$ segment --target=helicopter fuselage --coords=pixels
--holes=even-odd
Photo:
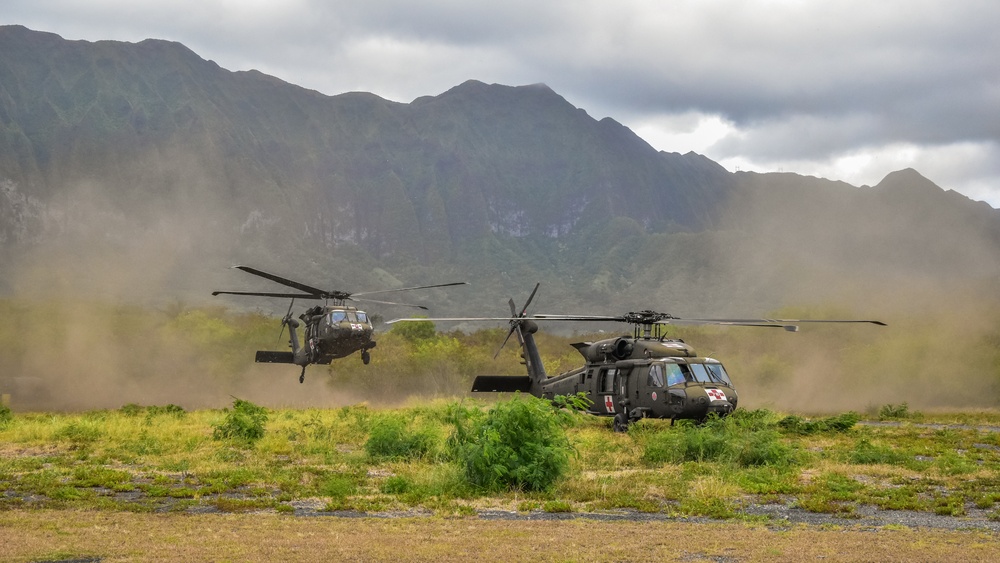
[[[713,413],[723,416],[729,414],[737,407],[738,395],[724,367],[718,360],[697,356],[692,348],[681,340],[651,337],[625,336],[593,342],[582,342],[573,344],[586,361],[584,366],[550,378],[545,372],[533,337],[538,325],[531,321],[524,321],[513,328],[522,347],[522,357],[528,372],[527,376],[478,376],[473,385],[473,392],[503,392],[520,391],[549,399],[583,392],[592,402],[588,412],[595,415],[615,417],[614,429],[622,431],[633,421],[643,418],[658,418],[702,420]]]
[[[375,346],[372,336],[374,331],[373,325],[365,312],[349,306],[327,306],[325,307],[313,307],[299,317],[305,322],[305,339],[301,350],[293,350],[296,356],[303,355],[307,363],[327,364],[335,359],[342,358],[358,351],[365,352]]]
[[[370,351],[377,343],[372,339],[374,328],[366,313],[346,304],[347,301],[356,301],[358,296],[463,285],[467,282],[455,282],[355,293],[337,290],[327,290],[309,285],[248,266],[238,265],[232,267],[296,290],[296,292],[252,291],[212,291],[213,295],[236,295],[291,299],[287,313],[282,319],[282,331],[288,326],[290,351],[257,350],[255,362],[295,364],[302,367],[299,378],[300,383],[304,382],[305,368],[311,364],[326,364],[360,351],[363,364],[370,363]],[[312,307],[298,317],[305,323],[304,341],[300,343],[297,329],[303,325],[290,315],[296,299],[323,300],[327,305]],[[424,306],[381,300],[361,299],[387,305],[397,305],[428,309]]]
[[[592,401],[588,411],[594,415],[614,417],[613,430],[625,432],[631,422],[643,418],[691,419],[701,421],[713,414],[724,416],[737,409],[738,395],[721,361],[697,355],[683,340],[666,338],[662,327],[673,324],[774,328],[797,333],[799,323],[861,323],[886,326],[884,322],[872,320],[829,319],[706,318],[683,318],[649,309],[622,315],[564,314],[540,314],[529,317],[527,311],[541,284],[537,283],[523,306],[519,310],[512,298],[508,302],[512,317],[460,317],[429,319],[423,318],[395,319],[388,323],[434,320],[445,321],[508,321],[510,328],[500,350],[515,334],[521,347],[521,357],[527,371],[526,376],[480,375],[475,378],[471,392],[523,392],[547,399],[584,394]],[[539,326],[537,321],[601,322],[620,322],[634,325],[633,335],[572,344],[585,359],[584,366],[553,377],[547,375],[534,338]]]
[[[646,340],[624,337],[592,343],[582,343],[575,345],[588,360],[584,367],[543,380],[540,386],[540,396],[550,399],[558,395],[586,394],[593,403],[588,412],[600,416],[615,416],[622,414],[629,420],[644,418],[703,419],[712,413],[723,416],[733,411],[738,404],[738,395],[723,365],[715,359],[696,356],[689,346],[678,340]],[[621,360],[609,354],[599,360],[586,353],[608,348],[630,348],[634,350]]]
[[[709,318],[683,318],[650,310],[614,315],[573,314],[567,315],[539,314],[528,318],[527,311],[541,284],[537,282],[524,306],[518,309],[513,299],[508,300],[512,317],[461,317],[430,319],[396,319],[388,323],[434,320],[447,321],[508,321],[510,328],[500,350],[515,334],[521,347],[521,357],[527,371],[525,376],[479,375],[473,382],[472,392],[523,392],[549,399],[583,393],[591,399],[590,414],[614,417],[613,430],[625,431],[631,422],[645,417],[702,420],[713,414],[725,416],[737,408],[738,395],[724,367],[718,360],[697,356],[692,348],[681,340],[666,338],[662,327],[673,324],[736,326],[780,329],[797,333],[799,323],[861,323],[885,326],[884,322],[873,320],[823,319]],[[539,326],[537,321],[604,322],[620,322],[634,325],[633,335],[572,344],[585,359],[585,366],[553,377],[547,375],[534,338]]]

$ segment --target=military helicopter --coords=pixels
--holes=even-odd
[[[649,310],[627,313],[621,316],[525,314],[539,288],[538,283],[519,312],[513,299],[508,300],[512,317],[480,318],[397,319],[387,323],[410,321],[508,321],[510,329],[495,357],[515,334],[522,349],[522,358],[527,370],[527,376],[480,375],[474,380],[472,392],[525,392],[543,398],[584,393],[593,401],[587,412],[594,415],[614,417],[612,427],[615,432],[625,432],[630,423],[642,418],[685,419],[703,421],[712,413],[723,417],[736,409],[738,401],[736,389],[722,363],[716,359],[698,356],[692,347],[680,339],[667,338],[662,334],[664,325],[713,325],[782,328],[797,333],[799,323],[867,323],[885,326],[881,321],[857,320],[769,319],[686,319]],[[551,377],[546,373],[533,337],[538,329],[538,321],[614,322],[634,324],[633,334],[591,342],[579,342],[571,345],[584,357],[585,366]]]
[[[285,363],[298,365],[302,367],[298,382],[304,382],[305,368],[311,364],[326,364],[360,351],[363,364],[367,365],[370,361],[370,350],[377,345],[372,338],[374,329],[368,314],[354,306],[346,305],[346,301],[364,301],[381,304],[406,306],[427,310],[425,306],[370,299],[359,299],[355,297],[395,292],[464,285],[468,282],[457,282],[356,293],[334,290],[325,290],[314,287],[247,266],[237,265],[232,267],[300,291],[297,293],[230,291],[213,291],[213,297],[222,294],[285,298],[291,298],[288,310],[282,320],[280,338],[285,326],[289,327],[291,351],[256,351],[255,361],[259,363]],[[297,333],[300,323],[290,315],[296,299],[323,300],[325,305],[311,307],[298,317],[305,323],[305,346],[301,345]]]

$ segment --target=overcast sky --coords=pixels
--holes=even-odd
[[[159,0],[6,0],[0,8],[0,24],[19,24],[69,39],[138,41],[153,38],[176,41],[229,70],[254,69],[329,95],[362,90],[399,102],[441,93],[469,79],[509,85],[544,83],[595,118],[612,117],[661,150],[702,153],[731,170],[786,171],[873,186],[891,171],[912,167],[939,185],[1000,208],[1000,4],[995,0],[836,0],[508,0],[501,2],[466,0]]]

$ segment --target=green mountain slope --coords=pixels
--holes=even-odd
[[[0,271],[0,292],[90,292],[113,298],[199,300],[220,287],[262,287],[225,269],[231,262],[247,263],[316,285],[355,291],[457,279],[473,281],[472,288],[413,297],[442,313],[504,313],[507,295],[526,293],[536,280],[545,283],[540,305],[548,312],[653,308],[689,315],[760,314],[783,305],[871,293],[918,278],[947,291],[951,284],[988,285],[1000,279],[1000,212],[939,188],[912,170],[893,174],[876,187],[860,187],[792,174],[732,174],[702,155],[658,152],[612,118],[597,121],[544,85],[512,87],[469,81],[443,93],[400,105],[363,92],[326,96],[256,72],[229,72],[177,43],[155,40],[138,43],[71,41],[16,25],[0,27],[0,256],[9,266]]]

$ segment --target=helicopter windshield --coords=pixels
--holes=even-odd
[[[671,363],[663,364],[663,368],[666,373],[667,386],[671,386],[685,382],[685,378],[680,365]]]
[[[330,323],[337,323],[346,320],[346,312],[342,310],[337,310],[330,313]]]
[[[710,363],[708,364],[704,364],[713,380],[719,383],[732,387],[731,381],[727,373],[722,364],[716,363]]]
[[[362,323],[366,323],[368,322],[368,318],[366,313],[362,311],[357,311],[356,313],[358,321]]]
[[[697,382],[708,383],[715,382],[710,375],[704,364],[689,364],[689,368],[694,377]]]
[[[705,364],[693,363],[687,365],[696,382],[707,383],[711,383],[720,384],[732,387],[728,375],[722,365],[717,363]]]

